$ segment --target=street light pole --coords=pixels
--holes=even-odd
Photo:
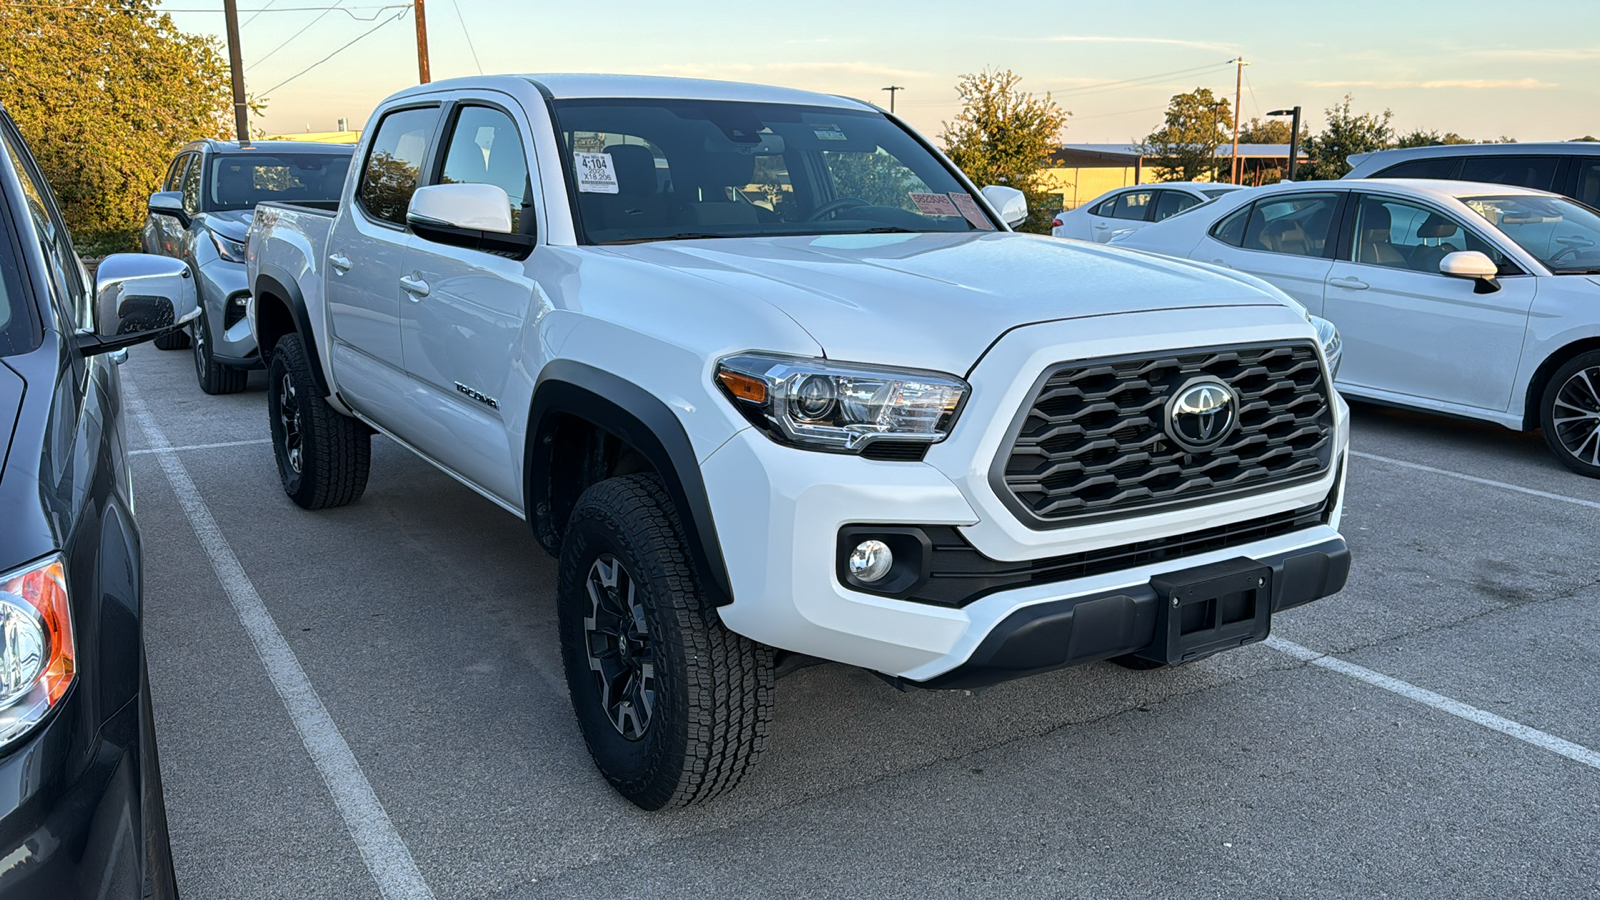
[[[248,109],[244,88],[242,56],[238,21],[237,0],[223,0],[231,73],[232,91],[237,137],[241,144],[249,144],[248,117]]]
[[[904,90],[905,88],[901,86],[891,86],[893,85],[880,89],[890,93],[890,110],[891,114],[894,114],[896,93],[900,90]]]
[[[1292,127],[1286,181],[1294,181],[1297,168],[1297,163],[1301,121],[1301,106],[1296,106],[1291,109],[1274,110],[1266,114],[1270,117],[1274,117],[1288,115],[1292,115]]]

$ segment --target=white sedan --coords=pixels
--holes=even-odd
[[[1282,184],[1228,197],[1195,212],[1115,237],[1114,245],[1201,261],[1264,279],[1338,327],[1344,345],[1336,385],[1348,396],[1497,423],[1516,430],[1542,428],[1549,448],[1568,468],[1600,478],[1600,213],[1559,195],[1502,185],[1430,180],[1365,179]]]
[[[1116,189],[1072,210],[1059,214],[1052,223],[1052,236],[1107,243],[1114,233],[1125,230],[1134,230],[1166,219],[1229,193],[1240,190],[1242,186],[1204,182],[1165,182]]]

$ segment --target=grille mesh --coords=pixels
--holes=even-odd
[[[1333,421],[1329,393],[1314,346],[1309,342],[1193,351],[1065,364],[1049,373],[1032,401],[1002,468],[1003,486],[1027,513],[1049,524],[1092,514],[1121,513],[1150,506],[1183,503],[1226,493],[1262,489],[1317,476],[1326,471],[1332,455]],[[1239,426],[1218,448],[1193,454],[1176,445],[1164,430],[1164,407],[1174,392],[1201,374],[1214,376],[1232,387],[1240,399]]]

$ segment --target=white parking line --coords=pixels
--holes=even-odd
[[[153,449],[144,449],[129,451],[129,456],[188,451],[253,445],[270,444],[272,439],[251,439],[247,440],[213,443],[176,446]]]
[[[1458,479],[1501,489],[1596,509],[1600,509],[1600,502],[1557,494],[1447,470],[1359,451],[1351,451],[1350,454],[1355,457]]]
[[[1580,745],[1408,683],[1343,660],[1323,654],[1279,637],[1270,636],[1262,643],[1271,648],[1311,664],[1331,670],[1438,710],[1458,717],[1591,767],[1600,769],[1600,753]]]
[[[386,900],[433,900],[434,896],[351,751],[226,540],[182,462],[128,378],[123,380],[123,391],[128,410],[139,423],[233,607],[294,724],[311,759],[325,781],[334,802],[370,872]]]

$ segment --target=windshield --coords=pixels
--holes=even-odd
[[[632,100],[566,100],[554,104],[566,150],[562,160],[577,204],[577,227],[581,240],[597,244],[694,237],[730,237],[895,232],[964,232],[997,228],[947,166],[903,129],[875,112],[747,102]]]
[[[351,159],[351,155],[330,153],[274,153],[270,154],[221,154],[213,155],[205,208],[209,212],[251,209],[261,201],[278,201],[306,204],[337,204]]]
[[[1463,203],[1503,233],[1556,274],[1600,274],[1600,212],[1563,197],[1529,195],[1461,197]]]

